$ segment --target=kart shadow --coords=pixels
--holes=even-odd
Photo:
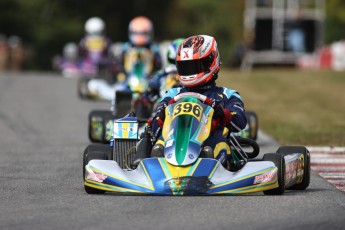
[[[179,195],[175,196],[171,195],[167,195],[147,194],[139,194],[141,195],[121,193],[110,192],[103,194],[100,195],[105,196],[114,196],[135,197],[139,196],[152,197],[201,197],[249,197],[258,197],[262,196],[267,197],[288,196],[298,196],[311,193],[320,192],[327,190],[331,190],[330,189],[316,188],[310,188],[312,189],[302,190],[286,190],[284,194],[282,195],[266,195],[262,192],[259,192],[247,194],[232,194],[226,195],[222,194],[216,195],[204,195],[200,194],[190,195]]]

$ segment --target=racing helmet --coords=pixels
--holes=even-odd
[[[85,24],[85,30],[88,35],[101,35],[103,32],[105,28],[105,24],[101,18],[97,17],[92,17],[87,20]]]
[[[179,76],[179,79],[182,85],[186,87],[197,87],[203,85],[208,82],[217,78],[217,74],[220,69],[220,56],[218,51],[217,44],[215,38],[207,35],[195,35],[184,40],[179,47],[176,58],[176,65]]]
[[[68,43],[64,46],[63,51],[63,56],[67,59],[76,59],[78,55],[78,47],[75,43],[71,42],[69,43]]]
[[[168,48],[167,55],[167,59],[169,64],[171,64],[175,65],[176,59],[176,57],[177,51],[179,47],[184,40],[183,38],[179,38],[174,40],[170,43],[170,44]]]
[[[151,21],[151,20],[144,16],[138,16],[131,20],[130,24],[129,25],[129,39],[132,44],[136,46],[145,46],[150,44],[153,36],[153,25]]]

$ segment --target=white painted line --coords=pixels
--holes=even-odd
[[[323,146],[317,147],[319,146],[307,146],[307,148],[309,151],[318,152],[341,152],[345,153],[345,147],[337,147]]]
[[[311,166],[312,169],[315,170],[320,173],[333,172],[337,171],[338,172],[345,172],[345,166],[341,166],[343,165],[336,167],[321,167]]]
[[[311,163],[314,164],[312,163],[321,164],[345,164],[345,158],[337,159],[330,158],[328,159],[313,159],[311,156]]]
[[[331,158],[329,157],[336,158],[344,158],[345,156],[345,155],[337,153],[330,154],[324,153],[312,153],[311,156],[313,158]]]
[[[332,179],[328,180],[329,182],[335,184],[343,186],[345,186],[345,180],[333,180]]]
[[[336,178],[344,178],[345,180],[345,173],[319,173],[319,175],[323,176],[321,177]]]

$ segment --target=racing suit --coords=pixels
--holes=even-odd
[[[126,42],[123,46],[122,49],[122,53],[121,51],[120,57],[117,57],[118,61],[123,67],[127,64],[125,63],[126,55],[130,49],[135,48],[147,48],[153,55],[153,65],[152,72],[161,69],[162,65],[162,59],[160,54],[160,50],[158,44],[154,43],[151,44],[147,46],[142,47],[140,46],[136,46],[130,42]]]
[[[178,79],[177,70],[175,65],[170,65],[165,68],[154,73],[153,76],[149,82],[148,88],[143,95],[144,98],[148,100],[155,100],[164,96],[164,95],[170,88],[174,88],[175,87],[180,86]]]
[[[84,59],[91,61],[92,63],[97,65],[98,64],[108,60],[109,58],[109,51],[111,43],[110,39],[104,36],[93,35],[89,35],[87,36],[86,36],[80,41],[79,46],[79,56]]]
[[[100,72],[104,73],[105,71],[108,73],[113,74],[112,65],[109,51],[111,43],[110,39],[105,36],[101,35],[88,35],[81,39],[79,46],[79,56],[81,59],[81,65],[80,67],[82,72],[87,75],[95,75],[100,73]]]
[[[210,146],[213,150],[214,158],[219,160],[223,165],[227,164],[228,157],[230,157],[231,151],[229,145],[227,135],[228,137],[229,132],[238,132],[245,128],[247,121],[245,115],[244,104],[238,92],[234,90],[223,87],[216,86],[215,82],[213,82],[196,89],[190,88],[180,87],[171,89],[166,93],[162,99],[160,104],[157,109],[156,113],[152,121],[152,129],[154,134],[158,139],[157,143],[163,144],[161,134],[161,130],[160,126],[162,126],[159,121],[159,116],[166,105],[172,98],[178,94],[188,92],[194,92],[202,94],[210,98],[211,100],[220,105],[231,113],[231,117],[228,124],[223,124],[219,123],[217,127],[212,131],[210,135],[206,140],[204,144],[206,146]]]

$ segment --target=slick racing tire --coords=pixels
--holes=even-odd
[[[89,161],[86,160],[86,155],[87,157],[88,153],[95,153],[93,152],[100,153],[105,153],[105,155],[107,160],[113,160],[112,148],[107,144],[89,144],[84,151],[83,158],[83,176],[85,176],[85,167]]]
[[[85,166],[92,160],[111,160],[112,158],[112,150],[108,145],[96,144],[91,144],[85,149],[83,157],[83,179],[85,182]],[[105,191],[94,188],[84,185],[84,187],[85,191],[89,194],[101,194],[105,193]]]
[[[277,176],[279,187],[272,189],[264,191],[262,192],[266,195],[280,195],[284,194],[285,190],[285,160],[283,155],[274,153],[267,153],[269,154],[265,154],[263,158],[263,161],[269,161],[273,162],[278,169]]]
[[[109,143],[109,138],[107,134],[107,123],[111,120],[115,118],[110,110],[96,110],[90,112],[88,120],[88,135],[91,142],[98,143]]]
[[[128,92],[124,91],[125,92],[120,91],[116,91],[115,93],[113,109],[114,109],[113,113],[115,114],[115,118],[121,118],[125,116],[132,111],[132,98],[133,97],[132,92]]]
[[[78,79],[77,90],[79,98],[83,99],[87,99],[88,98],[87,91],[88,93],[87,88],[87,84],[89,80],[88,78],[82,77]]]
[[[149,118],[151,114],[150,112],[149,105],[145,105],[142,101],[139,100],[139,103],[135,106],[134,111],[136,115],[137,118],[140,119],[147,119]]]
[[[256,113],[250,111],[245,113],[248,125],[249,125],[249,138],[255,140],[257,139],[259,125],[258,122],[258,118]]]
[[[281,146],[277,151],[277,153],[279,153],[285,156],[286,155],[296,153],[301,153],[305,156],[304,157],[303,178],[301,183],[297,184],[294,185],[287,189],[292,190],[304,190],[309,186],[310,182],[310,172],[311,168],[310,163],[310,154],[307,148],[303,146]]]

